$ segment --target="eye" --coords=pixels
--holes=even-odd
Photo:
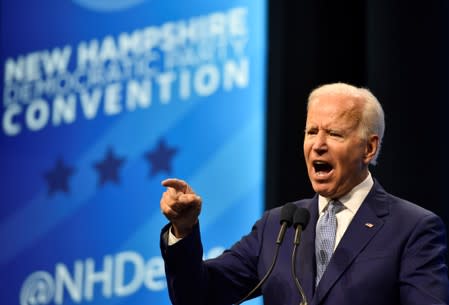
[[[342,138],[343,136],[343,134],[339,132],[335,131],[329,131],[329,135],[333,137]]]

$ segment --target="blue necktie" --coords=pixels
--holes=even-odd
[[[316,263],[317,269],[316,282],[316,286],[317,286],[328,264],[333,253],[335,242],[337,223],[336,214],[344,209],[344,205],[337,200],[333,200],[329,203],[325,212],[319,220],[317,226],[316,237],[315,241],[316,253]]]

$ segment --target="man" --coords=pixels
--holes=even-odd
[[[368,90],[337,82],[317,88],[309,96],[304,142],[304,153],[310,181],[316,194],[313,198],[300,200],[293,204],[310,210],[311,219],[299,245],[296,271],[309,305],[416,305],[449,304],[449,288],[447,267],[445,263],[446,246],[444,225],[439,217],[423,208],[387,193],[369,171],[369,164],[375,164],[380,148],[384,131],[384,114],[379,102]],[[161,210],[170,222],[161,232],[161,249],[165,261],[170,298],[175,305],[234,304],[246,295],[266,273],[274,255],[275,243],[279,230],[280,208],[267,211],[254,226],[252,231],[219,257],[203,262],[198,218],[201,208],[201,199],[183,180],[169,179],[162,182],[167,188],[161,199]],[[290,272],[293,234],[293,230],[288,230],[280,250],[278,260],[269,278],[255,296],[262,294],[266,305],[297,305],[302,301]]]

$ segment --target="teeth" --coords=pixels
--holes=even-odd
[[[319,176],[324,176],[328,174],[327,172],[320,172],[322,171],[316,173],[318,177]]]

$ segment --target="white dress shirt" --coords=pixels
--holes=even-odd
[[[366,178],[366,179],[352,189],[349,193],[338,199],[346,208],[336,214],[337,222],[337,226],[334,251],[340,241],[353,218],[371,189],[374,183],[373,179],[370,172]],[[319,217],[322,217],[331,198],[327,198],[319,195],[318,202],[319,213]]]

